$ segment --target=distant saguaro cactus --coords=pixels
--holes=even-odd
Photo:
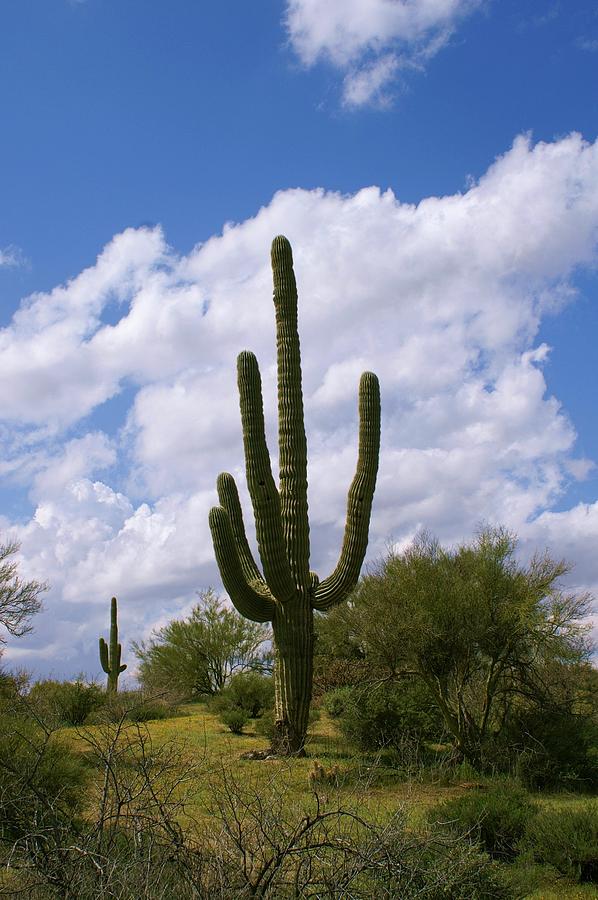
[[[272,748],[281,755],[303,753],[312,691],[313,667],[313,610],[325,611],[345,600],[357,582],[367,546],[369,522],[378,466],[380,434],[380,404],[378,379],[371,371],[362,374],[359,389],[359,447],[356,473],[349,490],[344,540],[338,564],[330,576],[321,582],[309,568],[309,532],[307,490],[307,449],[304,425],[299,340],[297,326],[297,295],[291,246],[285,236],[275,237],[271,249],[277,336],[279,443],[279,489],[273,479],[265,435],[260,373],[255,355],[243,351],[238,358],[238,381],[248,487],[254,511],[258,547],[264,575],[259,571],[247,541],[237,489],[233,477],[225,472],[218,477],[217,486],[220,505],[210,510],[210,524],[216,557],[225,587],[238,611],[250,620],[261,622],[272,621],[275,649],[275,711],[276,735]]]
[[[117,602],[116,597],[111,597],[111,614],[110,637],[109,645],[107,645],[103,637],[99,637],[99,652],[101,664],[104,671],[108,675],[107,684],[107,689],[109,693],[116,693],[118,689],[118,679],[120,674],[127,668],[126,664],[121,664],[121,645],[118,641],[117,606]]]

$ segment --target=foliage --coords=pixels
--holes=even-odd
[[[319,641],[322,617],[318,617],[316,624],[317,643],[316,647],[318,651],[314,657],[314,670],[313,695],[315,700],[326,694],[338,688],[368,683],[375,679],[382,679],[389,673],[383,668],[374,666],[371,661],[360,658],[346,658],[335,655],[325,655]],[[345,652],[343,648],[331,652]],[[335,617],[333,612],[331,618]]]
[[[347,739],[363,750],[377,750],[387,747],[400,747],[406,738],[416,742],[438,739],[443,731],[442,720],[433,698],[425,685],[413,679],[404,679],[396,683],[386,683],[370,688],[358,687],[347,689],[339,719],[340,730]]]
[[[306,809],[289,795],[288,781],[278,775],[255,781],[225,766],[217,770],[207,759],[192,763],[185,749],[167,741],[156,744],[143,726],[122,722],[79,732],[91,781],[85,797],[85,816],[76,815],[82,799],[81,782],[63,768],[69,754],[53,758],[54,770],[45,775],[46,755],[59,746],[49,732],[40,744],[22,732],[22,744],[12,745],[0,757],[0,860],[21,878],[17,889],[27,896],[28,885],[35,886],[30,896],[79,900],[94,900],[108,896],[129,900],[140,897],[150,900],[167,897],[231,900],[251,896],[271,900],[317,897],[338,900],[349,895],[357,900],[404,898],[463,900],[507,900],[512,896],[498,869],[466,842],[434,832],[418,833],[407,827],[401,809],[383,825],[365,817],[358,805],[324,804],[315,791]],[[199,790],[206,791],[206,818],[184,831],[179,823],[190,799]],[[34,771],[45,773],[32,783]],[[334,791],[333,778],[326,787]],[[43,786],[53,780],[51,791]]]
[[[567,808],[545,808],[529,823],[521,846],[535,861],[552,865],[560,872],[582,882],[598,882],[598,801],[592,801]]]
[[[81,726],[93,711],[98,709],[105,703],[105,694],[99,685],[92,681],[86,681],[84,676],[80,676],[74,681],[60,681],[49,679],[41,680],[33,684],[28,695],[28,701],[36,715],[45,719],[52,723],[73,726]]]
[[[255,731],[266,738],[270,742],[274,740],[276,733],[276,727],[274,715],[274,710],[269,710],[264,712],[260,718],[255,721]]]
[[[590,665],[554,665],[545,667],[545,698],[541,704],[524,698],[512,703],[504,722],[502,733],[495,738],[496,753],[504,758],[510,755],[514,761],[513,767],[520,779],[530,788],[537,789],[565,786],[569,789],[592,789],[598,785],[598,671]]]
[[[345,686],[333,690],[325,694],[323,698],[323,707],[331,718],[336,719],[343,715],[345,711],[351,702],[354,692],[351,687]]]
[[[517,749],[515,768],[517,775],[528,788],[541,790],[562,786],[572,789],[588,790],[598,786],[598,729],[591,719],[557,708],[546,707],[529,710],[515,717],[508,724],[507,738],[511,740]]]
[[[407,826],[405,813],[400,807],[383,826],[364,815],[357,800],[353,805],[321,800],[316,789],[307,808],[295,805],[280,777],[272,777],[265,783],[238,776],[235,770],[226,769],[214,785],[209,829],[212,834],[215,821],[222,823],[218,847],[229,877],[227,897],[314,898],[369,900],[374,897],[384,900],[483,900],[506,900],[512,896],[497,866],[465,841],[446,836],[436,831],[417,832]]]
[[[186,620],[174,620],[159,630],[149,642],[133,643],[133,650],[139,661],[138,677],[145,691],[153,694],[168,691],[178,691],[181,698],[195,699],[203,695],[212,695],[222,690],[234,674],[249,669],[261,669],[268,666],[268,655],[265,644],[269,637],[269,631],[265,626],[248,621],[234,610],[228,608],[211,589],[199,595],[200,600]]]
[[[527,826],[536,813],[536,808],[523,789],[507,782],[499,782],[483,786],[479,789],[449,800],[433,808],[428,815],[430,821],[441,824],[458,833],[467,835],[494,858],[505,860],[511,859],[518,853],[518,847]]]
[[[13,558],[18,552],[21,546],[15,541],[9,541],[0,545],[0,628],[4,629],[11,635],[17,637],[23,636],[32,630],[31,619],[41,608],[41,594],[48,588],[47,584],[35,580],[23,581],[18,574],[18,562]],[[6,642],[0,629],[0,645]]]
[[[176,714],[176,707],[166,698],[147,695],[142,691],[121,691],[116,694],[108,694],[103,705],[90,713],[86,720],[86,724],[105,723],[116,723],[122,720],[133,722],[142,722],[165,719]]]
[[[85,795],[65,768],[71,757],[48,731],[44,743],[32,742],[27,734],[14,749],[18,760],[25,752],[28,765],[17,768],[4,758],[0,759],[0,835],[5,849],[3,862],[10,861],[11,871],[21,873],[24,895],[65,900],[98,900],[108,896],[122,898],[163,898],[169,896],[193,897],[184,867],[177,867],[184,838],[178,820],[187,797],[186,786],[197,774],[197,768],[167,743],[154,746],[143,726],[121,721],[116,724],[80,732],[90,775],[95,774]],[[75,816],[69,804],[72,798],[80,805],[85,797],[85,816]],[[33,893],[24,891],[29,883]]]
[[[589,608],[590,596],[563,593],[559,580],[568,570],[566,563],[552,560],[547,554],[536,554],[526,566],[517,561],[515,536],[500,527],[483,529],[473,542],[447,551],[434,539],[423,533],[402,553],[389,552],[379,566],[363,578],[348,607],[333,611],[330,627],[344,635],[343,642],[353,644],[375,665],[383,666],[390,676],[411,673],[426,683],[460,752],[474,764],[480,766],[485,743],[498,733],[521,696],[538,705],[546,703],[552,689],[549,674],[554,666],[574,666],[583,663],[590,651],[586,627],[581,623]]]
[[[274,701],[274,685],[272,677],[262,675],[256,672],[234,674],[227,686],[215,697],[210,706],[217,711],[223,711],[227,709],[239,709],[244,711],[248,718],[259,718],[267,710],[272,709]]]
[[[226,725],[233,734],[241,734],[245,726],[249,721],[249,717],[246,711],[240,708],[229,707],[223,710],[220,714],[221,721]]]
[[[72,822],[82,805],[82,790],[87,777],[84,765],[78,755],[74,754],[64,742],[56,739],[44,724],[31,719],[4,713],[0,716],[0,841],[10,841],[22,834],[35,830],[41,835],[47,823]]]
[[[14,700],[20,697],[28,688],[30,679],[30,674],[25,670],[9,671],[0,666],[0,704],[4,701]]]

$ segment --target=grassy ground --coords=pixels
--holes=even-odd
[[[266,747],[267,739],[256,733],[251,722],[243,735],[232,735],[204,705],[191,704],[181,708],[179,716],[147,723],[148,732],[156,746],[173,741],[183,748],[182,765],[200,763],[206,775],[200,782],[188,809],[189,821],[201,822],[206,814],[211,783],[220,778],[222,766],[231,765],[239,782],[261,788],[273,779],[283,784],[289,803],[307,807],[313,801],[314,787],[324,799],[358,806],[363,814],[383,820],[403,808],[408,822],[414,825],[420,824],[430,808],[448,798],[476,789],[481,780],[466,772],[430,780],[423,770],[410,778],[398,777],[396,770],[376,764],[376,760],[352,752],[338,734],[332,721],[324,714],[312,725],[307,757],[290,761],[276,760],[240,760],[241,753]],[[588,885],[573,885],[549,869],[537,867],[526,871],[516,866],[511,869],[529,900],[584,900],[598,897],[598,888]],[[582,795],[559,794],[544,794],[533,797],[539,803],[564,807],[585,802]],[[321,764],[328,773],[337,766],[338,774],[330,783],[324,780],[316,784],[310,776],[317,764]],[[71,728],[61,733],[84,754],[87,750],[84,735]]]

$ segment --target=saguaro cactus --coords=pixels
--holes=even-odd
[[[257,540],[263,575],[256,564],[247,541],[238,493],[233,477],[225,472],[218,477],[217,486],[220,505],[210,511],[210,524],[215,552],[224,585],[239,613],[256,622],[272,621],[275,649],[275,710],[276,732],[273,749],[280,754],[289,755],[303,752],[312,692],[313,662],[313,610],[325,611],[344,600],[356,584],[367,546],[369,522],[378,466],[380,431],[380,406],[378,378],[371,372],[362,374],[359,389],[359,448],[356,474],[349,489],[344,539],[338,564],[332,574],[322,581],[309,568],[309,532],[307,490],[307,449],[304,425],[299,340],[297,328],[297,295],[291,247],[286,237],[275,237],[271,251],[277,336],[279,443],[279,488],[273,480],[265,435],[260,373],[255,355],[245,351],[238,356],[238,378],[247,481],[255,518]]]
[[[108,645],[102,636],[99,639],[99,652],[101,664],[104,671],[107,675],[107,689],[109,693],[116,693],[118,689],[118,679],[120,674],[127,668],[126,664],[121,664],[121,645],[118,641],[117,606],[117,602],[116,597],[111,597],[111,612],[110,641]]]

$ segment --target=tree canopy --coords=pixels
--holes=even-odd
[[[172,621],[157,631],[148,642],[133,643],[133,650],[139,661],[138,676],[144,687],[151,690],[169,690],[190,698],[217,693],[227,684],[234,673],[256,669],[263,669],[267,662],[268,654],[266,643],[271,635],[267,627],[247,620],[233,609],[227,607],[224,602],[212,589],[199,594],[200,599],[186,619]]]
[[[413,675],[423,680],[435,698],[448,729],[461,752],[474,763],[486,738],[499,730],[511,706],[522,697],[540,702],[553,694],[562,667],[583,662],[589,656],[588,628],[582,623],[589,610],[591,597],[564,591],[561,578],[570,570],[566,562],[553,560],[548,553],[536,553],[526,565],[516,559],[517,538],[504,528],[487,527],[470,543],[446,550],[431,535],[423,533],[402,553],[392,551],[363,578],[347,606],[333,611],[328,623],[319,622],[323,646],[347,648],[381,666],[391,676]]]
[[[18,563],[14,558],[21,547],[17,541],[9,541],[0,545],[0,645],[7,643],[3,630],[15,637],[20,637],[32,631],[31,619],[41,608],[41,594],[47,589],[47,585],[34,580],[25,581],[18,575]]]

